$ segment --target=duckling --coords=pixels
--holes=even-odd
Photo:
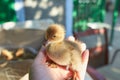
[[[46,41],[47,39],[46,53],[49,58],[55,63],[61,66],[65,66],[65,67],[73,72],[73,80],[77,80],[76,79],[78,76],[79,78],[78,71],[80,71],[81,59],[81,55],[82,51],[81,46],[82,42],[78,41],[70,41],[65,39],[65,31],[64,26],[63,26],[59,24],[54,24],[50,25],[46,31],[45,35]]]

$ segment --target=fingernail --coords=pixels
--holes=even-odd
[[[86,44],[84,43],[81,44],[82,52],[86,50]]]

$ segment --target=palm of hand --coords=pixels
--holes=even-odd
[[[31,68],[30,77],[29,76],[30,80],[70,80],[70,79],[72,75],[71,71],[65,69],[59,66],[56,68],[52,68],[47,65],[46,64],[46,59],[47,59],[44,53],[45,53],[45,49],[43,48],[42,48],[37,56],[34,61]],[[81,67],[81,71],[79,71],[79,78],[76,80],[84,80],[84,78],[85,74],[88,61],[89,54],[88,50],[85,50],[82,54],[82,65],[79,67]]]

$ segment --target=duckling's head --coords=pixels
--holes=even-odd
[[[45,36],[47,41],[50,43],[63,41],[65,37],[65,30],[63,26],[58,24],[51,24],[46,31],[46,35]]]

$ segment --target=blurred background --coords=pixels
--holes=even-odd
[[[0,3],[1,7],[0,8],[0,49],[1,55],[2,53],[0,64],[1,62],[1,71],[0,76],[4,78],[1,80],[17,80],[21,78],[21,76],[25,75],[28,71],[22,72],[18,71],[18,68],[22,69],[23,68],[29,68],[32,62],[30,61],[25,61],[29,59],[34,59],[34,58],[39,50],[44,41],[44,33],[46,29],[50,24],[55,23],[61,24],[65,26],[66,30],[66,36],[74,35],[78,33],[80,34],[86,32],[88,31],[86,30],[96,29],[100,30],[101,28],[105,28],[107,32],[106,34],[102,33],[102,37],[94,36],[92,35],[97,35],[95,34],[91,35],[93,36],[84,37],[74,36],[86,43],[88,49],[91,49],[95,51],[90,52],[91,56],[90,57],[89,65],[96,71],[101,74],[104,78],[97,79],[93,78],[95,80],[119,80],[120,78],[119,76],[120,72],[120,64],[119,60],[120,54],[118,54],[120,50],[120,18],[120,0],[1,0]],[[13,70],[13,61],[16,61],[17,59],[16,65],[20,64],[24,64],[29,63],[24,67],[20,67],[16,66],[17,70]],[[97,45],[101,45],[99,44],[106,44],[101,47],[100,49],[94,47]],[[16,71],[16,74],[13,74],[13,71]],[[96,53],[98,52],[96,51],[100,52],[101,49],[102,53]],[[103,39],[104,34],[105,36],[105,40]],[[23,74],[19,77],[18,74]],[[15,75],[14,78],[10,76],[14,75]],[[103,52],[106,50],[108,52]],[[6,68],[4,67],[9,66]],[[88,34],[90,33],[85,33]],[[5,75],[7,76],[2,76]]]

